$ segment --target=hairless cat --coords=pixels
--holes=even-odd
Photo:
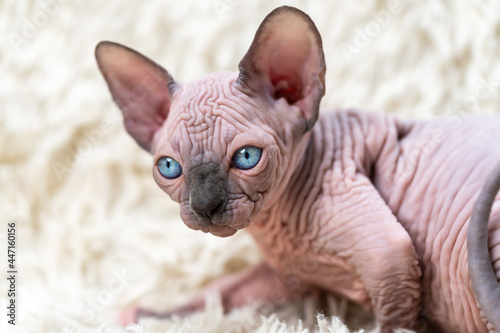
[[[139,145],[154,155],[153,176],[159,187],[180,205],[182,219],[188,227],[225,238],[245,227],[254,238],[265,259],[260,265],[215,282],[206,289],[220,292],[225,311],[260,299],[279,305],[317,290],[333,293],[355,301],[374,314],[383,333],[400,327],[417,329],[422,318],[432,323],[438,332],[500,332],[500,199],[496,194],[499,186],[500,168],[492,173],[500,158],[495,152],[500,146],[500,116],[477,116],[421,122],[402,120],[394,116],[350,109],[319,114],[319,103],[325,91],[325,63],[320,34],[309,16],[295,8],[284,6],[274,10],[262,22],[248,51],[239,64],[239,73],[226,72],[211,74],[192,83],[179,84],[167,71],[144,56],[124,46],[110,42],[101,42],[96,49],[97,62],[115,101],[123,112],[126,129]],[[185,305],[162,316],[182,314],[204,309],[203,293]],[[136,315],[161,315],[147,310],[136,310]]]

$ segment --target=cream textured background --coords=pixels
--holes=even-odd
[[[0,266],[5,273],[7,222],[17,221],[18,307],[16,328],[6,326],[6,279],[0,279],[0,332],[126,332],[112,321],[119,309],[140,305],[159,310],[173,308],[218,276],[239,270],[260,260],[249,236],[242,232],[231,238],[222,239],[189,230],[178,217],[178,208],[156,186],[151,176],[151,158],[128,137],[121,124],[121,115],[114,105],[96,66],[93,54],[95,45],[101,40],[117,41],[134,48],[165,66],[178,81],[188,81],[216,70],[234,70],[248,47],[259,24],[266,14],[285,2],[258,0],[155,0],[145,1],[49,0],[0,0],[0,147]],[[498,1],[377,1],[341,0],[332,2],[296,0],[286,3],[298,7],[310,14],[322,34],[327,63],[327,91],[322,108],[355,106],[361,108],[386,110],[407,117],[422,118],[478,112],[496,112],[500,104],[500,6]],[[296,307],[288,306],[280,311],[281,323],[273,316],[260,318],[260,313],[251,306],[224,318],[215,304],[207,313],[168,322],[145,321],[142,326],[130,327],[128,332],[306,332],[305,327],[314,324],[316,300],[310,299]],[[320,332],[345,332],[342,323],[319,317]],[[345,317],[348,309],[356,311],[345,302],[330,298],[333,313]],[[357,53],[347,59],[344,53],[348,43]],[[372,37],[362,37],[360,31],[368,30]],[[377,23],[377,14],[385,18],[384,24]],[[394,4],[398,12],[387,15]]]

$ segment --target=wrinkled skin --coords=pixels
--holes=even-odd
[[[320,289],[346,297],[374,312],[383,333],[398,327],[419,329],[417,323],[427,322],[435,331],[458,332],[487,332],[488,318],[482,318],[469,278],[466,237],[473,205],[481,187],[499,159],[493,147],[500,147],[500,116],[457,118],[426,123],[405,122],[391,116],[354,110],[339,110],[318,115],[319,102],[324,92],[325,68],[320,36],[313,23],[304,13],[288,6],[272,12],[261,25],[249,51],[240,63],[239,73],[217,73],[181,86],[162,68],[134,51],[114,43],[102,42],[96,49],[97,60],[115,101],[124,112],[125,126],[138,143],[154,155],[153,176],[158,185],[181,206],[181,218],[189,228],[225,237],[245,228],[253,235],[264,257],[263,263],[242,273],[223,278],[207,288],[221,293],[226,312],[255,300],[263,300],[276,306]],[[490,255],[496,277],[500,280],[500,199],[493,204],[488,230]],[[237,169],[233,162],[233,155],[245,145],[262,148],[262,156],[256,166],[248,170]],[[182,175],[169,180],[159,172],[158,161],[165,156],[172,158],[182,166]],[[190,303],[165,315],[141,310],[137,314],[165,316],[189,313],[203,308],[204,300],[202,293]]]

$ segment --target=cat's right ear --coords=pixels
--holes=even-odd
[[[166,70],[148,58],[129,48],[116,43],[104,41],[98,44],[95,51],[95,55],[99,68],[105,79],[114,101],[123,112],[125,128],[141,147],[150,151],[154,134],[161,127],[168,115],[173,93],[176,88],[175,82]]]
[[[265,94],[276,100],[283,98],[291,105],[299,106],[303,115],[303,127],[306,132],[313,127],[318,118],[319,107],[320,101],[325,92],[325,78],[326,68],[321,37],[317,28],[309,16],[298,9],[286,6],[282,6],[272,11],[262,22],[248,51],[239,64],[240,72],[238,82],[242,85],[260,94]]]

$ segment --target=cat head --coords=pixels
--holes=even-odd
[[[324,79],[326,70],[320,34],[309,16],[297,9],[284,6],[274,10],[262,22],[248,51],[239,64],[239,73],[216,73],[186,84],[177,83],[166,70],[136,51],[112,42],[100,42],[96,49],[96,60],[116,103],[123,112],[125,128],[140,146],[152,153],[154,157],[153,176],[159,187],[181,206],[181,218],[188,227],[221,236],[228,236],[249,225],[263,207],[269,205],[279,197],[303,156],[308,136],[318,117],[319,105],[325,89]]]

